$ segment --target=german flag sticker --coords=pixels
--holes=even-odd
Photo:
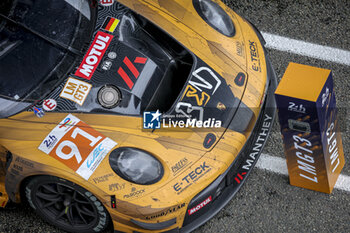
[[[102,27],[101,28],[112,33],[114,32],[116,28],[120,21],[121,20],[115,19],[117,18],[107,17]]]

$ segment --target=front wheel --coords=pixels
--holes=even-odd
[[[110,222],[110,218],[107,211],[100,201],[90,192],[76,184],[67,180],[51,176],[39,176],[30,180],[26,187],[25,191],[27,199],[31,207],[45,220],[51,224],[69,232],[100,232],[107,228]]]

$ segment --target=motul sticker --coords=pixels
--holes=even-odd
[[[99,64],[103,57],[110,43],[114,36],[100,31],[98,31],[92,44],[91,45],[82,62],[75,74],[77,76],[85,79],[90,80]]]
[[[197,206],[192,208],[188,210],[188,214],[191,215],[198,211],[204,207],[209,203],[212,201],[212,196],[210,196],[202,202],[197,205]]]
[[[69,78],[66,83],[60,95],[60,97],[73,101],[82,106],[91,89],[92,85],[74,78]]]
[[[61,121],[47,136],[43,141],[38,148],[40,150],[52,157],[56,159],[75,171],[87,181],[100,164],[105,157],[117,144],[117,143],[98,132],[85,123],[81,121],[76,117],[70,114],[66,118]]]

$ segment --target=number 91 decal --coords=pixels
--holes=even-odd
[[[70,113],[66,118],[61,121],[47,136],[40,145],[38,149],[63,163],[83,177],[87,181],[105,157],[117,144],[117,143],[98,132],[85,123],[81,121]]]

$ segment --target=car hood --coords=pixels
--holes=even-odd
[[[142,116],[145,111],[160,111],[166,126],[151,133],[159,136],[158,141],[189,147],[206,151],[210,150],[221,137],[232,120],[239,106],[248,81],[248,76],[245,70],[245,63],[238,60],[244,60],[244,48],[239,56],[231,50],[233,46],[225,46],[229,49],[222,47],[230,41],[230,45],[238,46],[238,42],[242,39],[239,24],[236,24],[236,34],[234,38],[227,38],[208,26],[199,16],[194,15],[195,9],[184,14],[184,23],[182,24],[162,7],[153,9],[163,12],[158,15],[169,18],[165,19],[153,19],[154,15],[145,10],[139,15],[132,13],[130,9],[137,12],[144,8],[151,9],[152,5],[144,4],[140,1],[120,1],[128,7],[119,4],[117,8],[100,8],[96,29],[94,36],[79,64],[59,87],[49,95],[46,99],[57,99],[58,107],[52,112],[79,112],[105,114],[113,114],[135,116]],[[91,90],[83,101],[78,101],[73,97],[69,93],[77,83],[69,83],[71,78],[89,83]],[[120,92],[121,98],[115,100],[117,104],[113,106],[107,106],[103,104],[103,91],[106,86],[116,86]],[[188,119],[196,119],[205,123],[203,129],[184,129],[172,126],[172,121],[184,120],[186,125]],[[194,30],[194,24],[188,19],[193,16],[198,22],[198,29]],[[200,34],[202,27],[212,31],[206,35]],[[39,101],[38,106],[43,105]],[[190,126],[194,126],[191,120]]]
[[[236,33],[232,38],[222,35],[206,23],[198,14],[193,6],[192,1],[154,1],[150,0],[138,1],[133,1],[121,0],[119,2],[141,15],[154,24],[166,32],[173,38],[182,44],[186,49],[192,53],[193,59],[193,65],[187,79],[173,104],[171,109],[163,114],[163,128],[152,132],[162,137],[158,140],[168,144],[174,144],[192,147],[206,151],[210,150],[215,144],[204,146],[206,140],[213,140],[213,134],[216,141],[221,138],[226,129],[232,120],[240,104],[248,82],[247,65],[243,34],[239,23],[234,14],[231,10],[227,9],[227,12],[231,12],[231,17],[234,22]],[[204,129],[189,130],[187,129],[172,129],[173,120],[177,121],[181,120],[184,116],[188,118],[195,118],[207,122],[211,127]],[[217,121],[221,121],[221,127],[217,128],[213,127]],[[187,119],[182,119],[186,125]]]

